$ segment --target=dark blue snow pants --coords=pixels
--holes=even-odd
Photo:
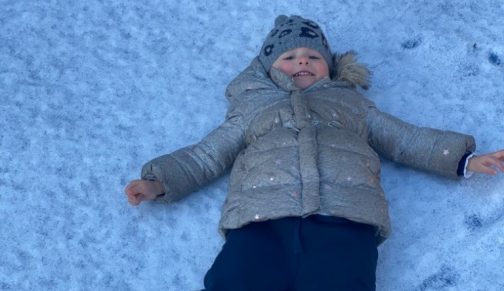
[[[224,245],[204,279],[206,291],[327,291],[375,290],[375,278],[377,259],[377,243],[374,226],[352,222],[346,219],[319,215],[313,215],[306,218],[291,217],[268,221],[252,223],[239,229],[229,231]]]

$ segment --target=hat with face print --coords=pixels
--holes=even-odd
[[[301,47],[311,48],[318,51],[324,58],[328,65],[330,65],[332,55],[327,40],[318,24],[313,21],[296,15],[288,17],[284,15],[280,15],[275,20],[275,26],[268,34],[260,52],[259,59],[267,71],[269,71],[272,65],[280,55],[289,50]]]

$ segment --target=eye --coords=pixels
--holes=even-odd
[[[316,60],[320,59],[320,57],[316,56],[311,56],[308,58]]]
[[[292,60],[295,58],[292,56],[286,56],[288,57],[284,57],[283,60]]]

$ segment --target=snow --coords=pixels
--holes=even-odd
[[[0,18],[0,242],[0,290],[194,290],[203,288],[203,277],[224,242],[217,232],[220,209],[226,194],[228,176],[174,204],[147,203],[135,208],[128,205],[122,190],[129,180],[138,178],[141,166],[150,159],[197,141],[223,121],[227,106],[224,92],[226,85],[255,57],[277,14],[297,14],[320,22],[334,51],[355,50],[373,72],[373,86],[365,94],[383,110],[415,124],[468,133],[476,137],[479,154],[503,148],[504,78],[504,3],[496,0],[463,1],[363,0],[291,1],[79,1],[1,1]],[[393,226],[392,236],[381,246],[377,276],[377,290],[504,290],[504,177],[476,175],[467,180],[453,181],[412,170],[384,161],[382,169],[382,182],[388,198]]]

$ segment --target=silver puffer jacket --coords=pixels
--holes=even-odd
[[[448,131],[416,127],[378,110],[374,103],[364,97],[355,90],[355,85],[363,85],[362,67],[354,66],[358,70],[352,70],[353,60],[351,54],[338,64],[338,74],[333,80],[323,79],[304,90],[295,89],[292,79],[279,71],[273,69],[270,77],[256,58],[243,72],[230,83],[226,92],[230,105],[225,121],[198,143],[159,157],[145,164],[142,170],[142,178],[161,181],[166,193],[161,199],[169,202],[177,200],[216,179],[232,166],[229,193],[223,207],[220,228],[222,235],[229,229],[238,228],[248,223],[290,216],[308,216],[314,214],[332,215],[376,226],[379,242],[385,240],[389,234],[390,226],[386,200],[380,184],[380,164],[379,155],[396,162],[424,171],[455,178],[459,161],[466,152],[475,150],[474,139],[470,136]]]

